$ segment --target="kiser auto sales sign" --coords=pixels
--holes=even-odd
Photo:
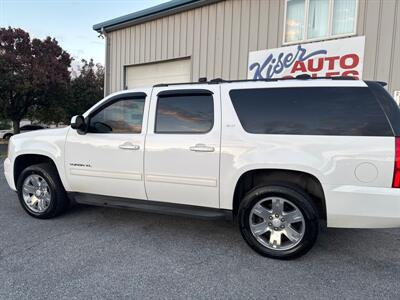
[[[362,78],[365,37],[358,37],[315,43],[297,45],[273,49],[250,52],[249,57],[248,79],[290,78],[302,74],[307,74],[313,77],[323,77],[350,76],[358,78]]]

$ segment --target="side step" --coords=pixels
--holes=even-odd
[[[222,219],[227,220],[232,220],[233,218],[231,210],[227,210],[194,206],[145,200],[140,200],[116,197],[81,193],[68,193],[68,196],[80,204],[92,205],[97,206],[119,208],[129,209],[137,211],[149,212],[153,213],[170,215],[191,217],[210,220],[218,220]]]

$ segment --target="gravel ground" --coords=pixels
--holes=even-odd
[[[330,298],[335,299],[400,298],[400,229],[364,230],[322,229],[318,242],[309,254],[295,261],[280,261],[263,258],[252,251],[242,239],[236,225],[225,221],[206,221],[180,217],[166,216],[114,209],[82,206],[76,206],[63,216],[50,220],[37,220],[27,215],[20,207],[15,193],[10,190],[4,181],[2,162],[0,172],[0,299],[77,299],[100,298],[104,299],[121,298],[148,299],[211,299],[302,298],[313,299]]]

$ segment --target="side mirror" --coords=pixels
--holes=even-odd
[[[79,134],[84,134],[86,133],[87,125],[86,125],[84,117],[82,115],[78,115],[71,118],[71,128],[78,131]]]

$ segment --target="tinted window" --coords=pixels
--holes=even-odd
[[[368,88],[358,87],[308,87],[304,88],[282,88],[232,90],[230,94],[233,104],[243,127],[248,132],[262,134],[293,134],[316,135],[378,136],[389,136],[393,134],[385,116],[376,99]]]
[[[212,95],[177,95],[173,96],[159,97],[158,100],[156,117],[155,132],[158,133],[205,133],[211,130],[214,118],[213,101]]]
[[[26,126],[21,126],[20,130],[32,130],[30,125],[24,125]]]
[[[374,82],[367,82],[368,85],[372,92],[380,102],[380,103],[388,118],[391,124],[391,126],[396,136],[400,136],[400,109],[398,105],[386,89],[383,88],[381,84]]]
[[[141,99],[122,99],[107,106],[98,112],[92,117],[90,119],[89,132],[94,133],[141,133],[145,98]]]
[[[22,130],[36,130],[43,129],[43,127],[39,125],[27,125],[23,126],[19,129]]]

